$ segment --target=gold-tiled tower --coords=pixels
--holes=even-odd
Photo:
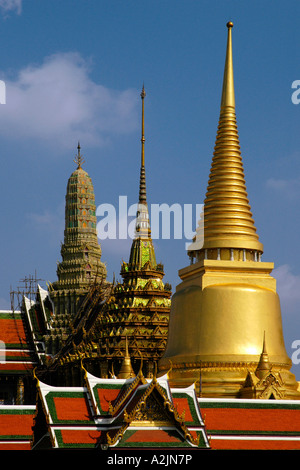
[[[295,377],[290,371],[291,361],[286,352],[283,335],[280,302],[276,290],[276,281],[271,275],[274,264],[261,261],[263,246],[258,237],[252,216],[247,194],[236,122],[232,53],[232,31],[233,23],[229,22],[225,65],[219,123],[202,218],[195,238],[188,250],[192,265],[178,271],[181,281],[172,300],[167,348],[160,363],[161,374],[168,371],[172,386],[184,386],[197,381],[199,394],[204,397],[235,397],[248,396],[257,397],[256,387],[262,398],[267,392],[261,393],[270,381],[277,383],[275,392],[269,395],[284,398],[300,398]],[[269,375],[265,373],[262,386],[259,367],[263,346],[268,355]]]

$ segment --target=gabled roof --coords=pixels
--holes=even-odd
[[[176,397],[177,405],[173,400],[172,392],[169,387],[167,376],[158,379],[146,380],[140,372],[136,377],[128,379],[104,379],[96,377],[85,370],[85,385],[81,387],[61,387],[51,386],[41,382],[37,383],[40,400],[53,447],[64,448],[85,447],[96,447],[102,444],[117,447],[154,447],[158,445],[168,447],[187,447],[191,446],[205,448],[209,447],[208,441],[200,412],[195,412],[194,408],[197,404],[197,400],[193,400],[192,390],[183,391]],[[186,425],[184,418],[177,410],[181,399],[189,403],[189,417],[194,416],[190,421],[191,427]]]
[[[172,392],[169,387],[168,380],[166,376],[159,379],[154,379],[136,388],[127,406],[123,408],[122,425],[118,430],[115,428],[107,433],[107,438],[109,445],[121,447],[190,447],[190,446],[197,447],[208,448],[209,445],[204,426],[199,410],[198,409],[197,422],[192,420],[193,427],[189,428],[186,423],[184,417],[184,413],[180,415],[173,400]],[[185,398],[194,401],[190,408],[198,407],[197,400],[191,399],[191,393],[187,393]]]

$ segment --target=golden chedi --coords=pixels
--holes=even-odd
[[[280,374],[280,398],[300,399],[295,378],[290,371],[291,361],[286,352],[283,335],[280,303],[276,288],[276,281],[271,275],[273,263],[261,261],[263,246],[257,235],[247,195],[236,121],[232,55],[232,25],[229,21],[226,57],[219,123],[202,218],[193,241],[189,248],[191,265],[178,271],[181,279],[172,300],[167,347],[159,365],[160,373],[169,372],[171,386],[180,387],[197,382],[198,392],[202,397],[242,397],[246,378],[257,370],[263,347],[267,349],[270,370],[274,374]]]

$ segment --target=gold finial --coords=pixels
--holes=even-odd
[[[233,26],[233,22],[228,22],[227,25],[228,30],[227,47],[225,63],[223,83],[222,97],[221,102],[221,107],[230,106],[235,107],[234,79],[233,70],[232,46],[232,36],[231,31]]]
[[[140,95],[142,99],[144,99],[146,95],[145,88],[144,87],[144,83],[143,86],[142,91]]]
[[[76,156],[75,157],[74,161],[77,165],[77,169],[80,169],[83,162],[84,164],[85,160],[84,160],[82,155],[81,154],[81,149],[79,141],[78,144],[77,148],[78,152]]]
[[[139,356],[140,354],[141,359],[140,368],[138,374],[138,375],[142,376],[143,374],[142,375],[143,361],[143,357],[141,352],[140,351],[139,349],[138,352]]]

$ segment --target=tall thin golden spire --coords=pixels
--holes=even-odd
[[[143,84],[143,88],[140,97],[141,95],[142,103],[142,125],[141,146],[141,159],[140,180],[139,202],[145,204],[146,202],[146,186],[145,165],[145,140],[144,119],[144,99],[146,95],[144,86]]]
[[[204,249],[229,249],[246,250],[261,254],[264,246],[259,242],[247,194],[236,120],[232,51],[232,22],[227,23],[228,32],[226,56],[223,83],[219,124],[216,139],[206,196],[204,203]]]
[[[232,45],[232,33],[231,31],[233,27],[233,23],[228,21],[227,25],[228,31],[228,35],[226,55],[223,82],[223,86],[221,102],[221,108],[225,106],[230,106],[234,108],[235,106],[234,80],[233,68]]]

